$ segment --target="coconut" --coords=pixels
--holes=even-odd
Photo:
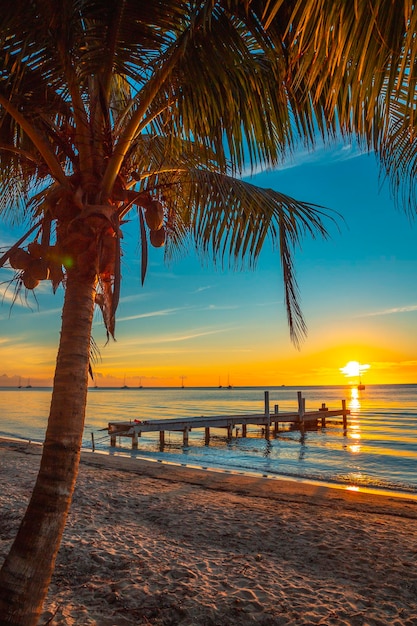
[[[9,258],[9,262],[12,268],[17,269],[25,270],[29,265],[31,261],[31,257],[24,249],[18,248],[11,252]]]
[[[36,241],[32,241],[34,242],[29,243],[27,249],[28,247],[28,251],[32,258],[37,259],[39,259],[45,255],[47,246],[43,246],[43,245]]]
[[[33,276],[30,270],[30,269],[24,271],[22,275],[22,279],[23,283],[27,289],[33,290],[34,289],[38,286],[40,281]]]
[[[157,230],[151,230],[150,233],[150,241],[152,245],[153,246],[157,248],[163,247],[165,244],[166,236],[166,232],[164,227],[161,228]]]
[[[44,280],[48,278],[49,274],[48,264],[45,260],[41,259],[33,259],[29,265],[26,271],[32,275],[34,279],[39,280]]]
[[[147,224],[151,231],[153,230],[156,231],[162,228],[164,220],[164,213],[162,204],[158,200],[153,200],[149,206],[145,211],[145,219]]]

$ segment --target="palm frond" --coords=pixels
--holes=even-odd
[[[377,152],[385,175],[389,178],[394,197],[401,208],[406,210],[410,217],[415,217],[417,213],[417,146],[416,135],[409,121],[402,102],[398,102],[390,120],[390,124],[384,136],[377,147]]]
[[[168,259],[172,258],[193,241],[197,254],[203,258],[241,268],[246,266],[254,269],[267,238],[278,251],[285,285],[285,300],[292,339],[297,346],[306,328],[298,302],[298,289],[293,266],[294,251],[300,244],[305,235],[327,238],[328,232],[323,222],[327,219],[336,224],[335,217],[321,207],[299,201],[273,190],[261,188],[221,173],[190,169],[186,170],[158,175],[158,186],[166,208],[166,224],[168,235],[166,254]]]

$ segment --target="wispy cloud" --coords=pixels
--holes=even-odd
[[[168,316],[181,311],[185,310],[190,307],[179,307],[177,308],[165,309],[147,312],[148,313],[143,313],[130,316],[121,317],[117,320],[118,322],[129,321],[146,318],[159,317]]]
[[[328,146],[321,145],[311,150],[301,148],[288,157],[283,163],[267,170],[260,167],[252,170],[248,169],[243,172],[241,178],[250,178],[266,171],[269,173],[291,169],[307,164],[319,163],[331,160],[333,162],[344,162],[363,155],[364,153],[358,146],[351,144],[336,144],[338,145]]]
[[[154,345],[186,342],[203,337],[231,331],[229,328],[217,328],[219,329],[202,330],[196,329],[190,332],[181,334],[163,334],[150,337],[146,336],[142,336],[129,339],[129,346],[125,349],[130,350],[136,350],[138,346],[142,347],[146,345]]]
[[[0,319],[3,319],[11,317],[18,317],[19,319],[29,314],[29,313],[38,316],[36,317],[59,316],[62,312],[62,307],[49,308],[46,304],[41,305],[35,302],[27,302],[24,297],[18,296],[15,301],[14,298],[13,293],[7,294],[4,298],[0,291],[0,301],[3,305],[4,315],[0,315]],[[0,312],[3,310],[0,306]]]
[[[200,337],[222,333],[229,329],[213,329],[215,330],[203,331],[196,331],[185,334],[167,337],[162,337],[156,340],[156,342],[179,342],[192,340]]]
[[[400,314],[412,312],[417,311],[417,304],[411,305],[386,309],[380,311],[376,311],[363,314],[356,316],[357,318],[372,317],[390,315]]]
[[[237,305],[219,305],[209,304],[208,306],[200,309],[201,310],[219,311],[228,310],[235,310],[239,308],[241,308]]]
[[[0,337],[0,345],[6,345],[15,343],[15,338],[12,339],[8,337]]]
[[[3,304],[10,304],[10,305],[16,302],[16,304],[21,306],[24,304],[20,302],[18,297],[16,300],[16,296],[13,288],[5,289],[7,288],[1,288],[0,286],[0,303]]]
[[[404,369],[413,369],[417,368],[417,360],[411,360],[407,361],[376,361],[371,363],[372,370],[387,370],[391,369],[395,370]]]
[[[199,287],[191,293],[199,293],[203,292],[212,288],[211,286],[201,286],[203,287]]]
[[[133,294],[128,296],[124,296],[120,298],[120,303],[128,303],[149,300],[150,296],[150,294]]]

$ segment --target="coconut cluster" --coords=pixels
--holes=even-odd
[[[20,275],[23,283],[26,288],[32,290],[36,288],[42,280],[50,279],[55,288],[63,280],[62,263],[58,254],[55,246],[49,246],[43,245],[36,241],[32,241],[27,247],[27,251],[21,248],[17,248],[12,251],[9,256],[9,262],[12,268],[21,271]]]
[[[159,248],[165,246],[166,234],[166,230],[164,226],[164,212],[162,203],[158,200],[150,200],[145,209],[145,220],[149,229],[149,236],[151,244],[155,247]]]
[[[102,283],[111,283],[114,276],[117,251],[117,233],[111,218],[113,207],[109,205],[96,205],[82,204],[78,196],[78,189],[75,193],[60,186],[52,188],[45,201],[49,221],[56,221],[56,245],[49,245],[48,227],[42,235],[42,243],[36,240],[28,244],[27,248],[13,248],[9,255],[10,266],[19,271],[19,276],[27,289],[34,290],[42,280],[51,280],[54,291],[64,278],[63,268],[76,270],[83,276],[98,275]],[[160,200],[147,195],[143,199],[143,205],[145,220],[149,230],[150,243],[158,248],[165,246],[166,234],[164,208]]]

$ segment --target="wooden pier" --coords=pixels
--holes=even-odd
[[[325,427],[328,419],[332,417],[342,416],[343,430],[347,430],[347,416],[350,412],[346,407],[346,401],[342,399],[342,405],[340,409],[330,410],[324,402],[319,409],[306,412],[305,407],[305,399],[298,391],[298,410],[294,412],[280,413],[278,405],[275,404],[273,414],[270,410],[269,391],[264,391],[265,409],[263,414],[247,414],[191,417],[181,418],[165,418],[148,420],[120,421],[108,422],[108,433],[110,437],[110,445],[115,448],[117,437],[130,437],[132,441],[132,448],[137,449],[140,436],[144,433],[159,432],[160,446],[161,451],[165,444],[165,432],[183,432],[183,446],[189,446],[189,433],[196,429],[204,429],[205,437],[205,444],[209,445],[211,428],[226,429],[228,438],[232,437],[234,428],[236,428],[236,433],[241,432],[241,437],[246,437],[248,425],[260,425],[266,439],[270,438],[272,432],[275,436],[279,431],[279,424],[289,424],[291,429],[297,429],[303,432],[309,428]]]

